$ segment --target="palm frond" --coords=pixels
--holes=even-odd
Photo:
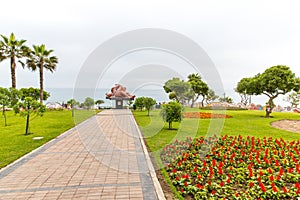
[[[9,40],[13,42],[15,41],[15,37],[14,33],[11,33],[10,38]]]
[[[25,63],[24,63],[20,60],[17,61],[21,64],[22,68],[26,67],[25,66]]]
[[[6,36],[2,35],[1,36],[3,40],[6,45],[8,44],[8,38]]]

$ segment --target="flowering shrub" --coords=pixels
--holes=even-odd
[[[187,112],[182,115],[186,118],[200,118],[204,119],[217,118],[229,118],[233,117],[225,114],[210,113],[200,112]]]
[[[300,159],[300,141],[287,142],[282,139],[265,138],[261,139],[248,136],[246,139],[241,136],[225,136],[219,138],[215,136],[205,139],[203,137],[194,139],[188,138],[182,142],[176,141],[163,149],[161,155],[162,160],[168,164],[167,170],[174,185],[182,195],[189,195],[196,199],[295,199],[300,196],[300,169],[299,165]]]

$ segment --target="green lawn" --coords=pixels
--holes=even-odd
[[[175,195],[179,199],[183,199],[181,195],[177,192],[170,179],[165,169],[160,158],[160,153],[163,147],[168,144],[177,139],[179,140],[184,139],[189,136],[193,138],[196,137],[215,134],[223,134],[248,136],[248,135],[262,138],[265,137],[281,137],[287,140],[300,140],[300,134],[277,129],[272,127],[270,124],[274,121],[286,119],[300,120],[300,114],[294,113],[272,113],[272,118],[264,118],[265,112],[263,111],[247,111],[243,110],[235,111],[226,111],[226,114],[232,116],[232,118],[222,119],[192,119],[184,118],[181,123],[173,123],[174,130],[168,130],[168,124],[163,122],[161,117],[159,115],[160,110],[152,110],[149,117],[147,115],[147,111],[133,111],[134,115],[143,133],[150,151],[165,178],[165,180],[170,186]],[[200,111],[198,108],[185,108],[184,112],[196,112]],[[200,110],[202,112],[211,112],[225,114],[225,111]]]
[[[65,111],[47,111],[43,117],[37,117],[33,119],[30,123],[30,131],[32,134],[26,136],[24,135],[25,129],[25,118],[19,116],[14,114],[13,111],[7,111],[7,118],[8,126],[4,127],[4,119],[0,117],[0,168],[5,166],[19,158],[29,152],[35,149],[43,144],[56,137],[65,131],[73,127],[75,123],[72,117],[71,111],[63,110]],[[86,119],[95,114],[95,111],[79,110],[75,112],[75,118],[76,124]],[[45,137],[41,140],[32,140],[32,138],[38,136]]]
[[[270,126],[271,122],[284,119],[289,119],[300,120],[300,114],[294,113],[272,113],[272,118],[264,118],[265,112],[263,111],[227,111],[226,114],[232,116],[232,118],[222,119],[196,119],[184,118],[180,124],[176,122],[173,125],[174,130],[168,130],[168,123],[163,123],[158,110],[152,110],[149,118],[146,111],[134,111],[134,115],[146,138],[146,141],[151,151],[156,151],[163,147],[175,139],[183,139],[189,136],[193,137],[204,136],[208,134],[219,134],[217,133],[232,135],[238,135],[247,136],[249,135],[262,138],[265,137],[281,137],[287,140],[295,140],[300,139],[300,134],[277,129]],[[186,108],[184,112],[195,112],[200,111],[197,109]],[[224,113],[225,111],[219,111],[201,110],[201,112],[205,112]]]

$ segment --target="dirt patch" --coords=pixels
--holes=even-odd
[[[279,120],[281,121],[276,121],[271,123],[271,127],[272,126],[279,129],[288,131],[293,132],[295,132],[300,133],[300,120]]]

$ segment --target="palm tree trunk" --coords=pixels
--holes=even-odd
[[[16,66],[14,53],[11,57],[11,72],[12,84],[12,88],[16,88],[16,76],[15,72]]]
[[[41,64],[39,68],[40,76],[40,102],[42,105],[43,101],[43,64]]]

